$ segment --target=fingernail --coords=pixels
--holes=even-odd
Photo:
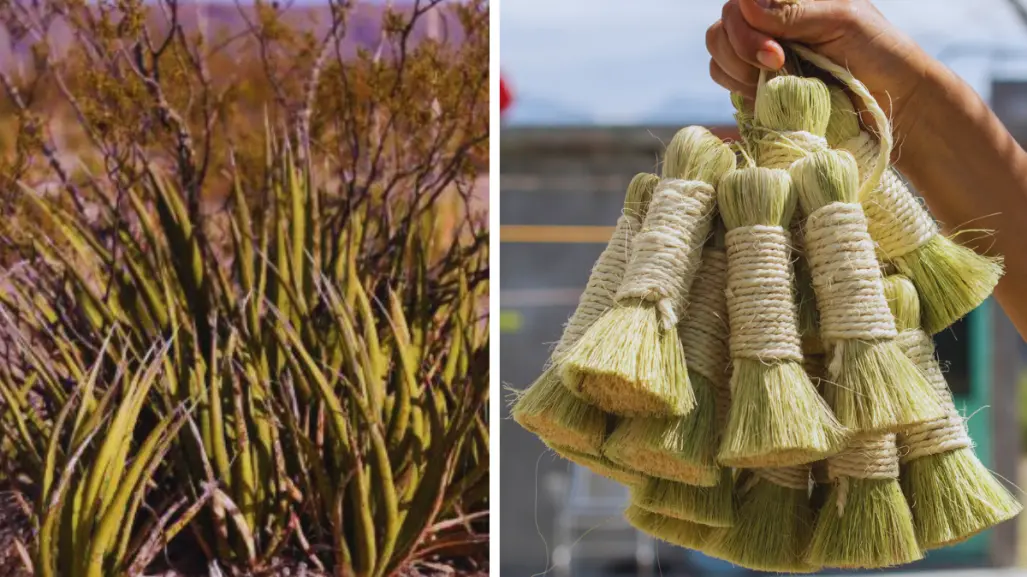
[[[759,50],[756,55],[757,61],[765,67],[772,70],[776,70],[778,67],[777,57],[774,52],[765,50]]]

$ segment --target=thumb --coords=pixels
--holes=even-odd
[[[751,27],[766,34],[782,40],[792,40],[809,43],[819,43],[842,33],[846,24],[851,22],[856,4],[848,0],[737,0],[743,17]]]

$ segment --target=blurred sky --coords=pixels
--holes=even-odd
[[[704,36],[706,28],[719,17],[723,0],[504,0],[500,3],[502,68],[516,95],[508,120],[512,123],[566,123],[643,124],[730,121],[732,110],[726,93],[709,79]],[[876,4],[889,18],[966,79],[985,97],[991,77],[1027,77],[1027,28],[1006,0],[880,0]]]

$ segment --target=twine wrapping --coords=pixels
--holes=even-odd
[[[888,169],[882,177],[881,184],[861,200],[868,222],[868,230],[883,255],[889,260],[901,257],[918,249],[929,241],[939,232],[936,222],[893,170]],[[862,181],[874,167],[880,152],[880,144],[865,130],[839,147],[852,153],[857,161]]]
[[[795,490],[808,491],[810,487],[810,468],[807,464],[798,466],[760,468],[752,470],[754,474],[754,478],[758,477],[779,486]]]
[[[972,447],[972,441],[967,433],[964,420],[956,408],[947,384],[935,355],[934,347],[930,337],[920,330],[911,330],[900,333],[897,343],[903,351],[924,374],[934,390],[945,411],[944,416],[909,428],[903,431],[899,438],[900,444],[903,448],[901,459],[902,464],[924,457],[968,448]]]
[[[707,377],[714,385],[716,418],[718,435],[727,423],[731,395],[729,383],[731,367],[729,359],[729,331],[725,290],[727,274],[727,255],[723,247],[709,247],[703,250],[703,264],[690,292],[691,301],[681,333],[682,343],[689,362],[689,368]]]
[[[828,144],[826,138],[804,131],[775,131],[760,127],[756,129],[763,132],[757,140],[757,162],[760,167],[782,169],[787,170],[793,162],[811,153],[828,149]]]
[[[631,257],[624,275],[624,281],[614,297],[618,303],[639,299],[656,303],[664,330],[673,330],[687,304],[687,296],[699,259],[692,255],[709,235],[713,212],[714,188],[706,182],[672,179],[662,181],[653,194],[648,213],[641,230],[633,239]]]
[[[727,257],[723,249],[707,248],[702,251],[702,263],[690,292],[690,301],[686,317],[679,326],[679,333],[688,363],[688,369],[702,375],[718,386],[726,381],[726,368],[728,364],[728,327],[726,317],[726,298],[724,289],[727,273]]]
[[[824,341],[893,339],[897,334],[894,319],[885,299],[881,273],[874,251],[874,246],[867,231],[866,220],[860,205],[836,202],[819,208],[808,217],[805,238],[807,254],[813,273],[813,283],[820,314],[820,335]]]
[[[726,295],[731,330],[730,347],[732,357],[767,361],[780,360],[802,362],[802,352],[797,321],[797,311],[792,289],[791,249],[788,232],[781,227],[756,225],[735,228],[726,233],[728,266]]]
[[[625,210],[617,221],[615,230],[607,246],[602,252],[593,267],[586,286],[575,311],[565,326],[563,334],[553,353],[553,357],[557,358],[584,335],[587,330],[598,318],[615,304],[614,296],[622,282],[630,253],[632,238],[641,227],[641,215],[632,210]]]
[[[897,479],[899,475],[899,456],[894,433],[856,435],[850,440],[848,446],[843,452],[827,459],[827,478],[838,485],[836,506],[840,515],[844,512],[847,499],[849,479]]]

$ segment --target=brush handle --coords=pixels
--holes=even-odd
[[[732,358],[741,358],[765,361],[802,361],[802,353],[793,288],[790,238],[788,232],[780,226],[755,225],[735,228],[726,234],[728,266],[726,293],[730,326],[730,346]]]
[[[932,339],[920,329],[904,331],[900,334],[897,342],[904,353],[923,373],[934,389],[937,399],[945,410],[944,416],[918,425],[905,430],[899,435],[899,444],[906,448],[901,459],[902,463],[929,456],[972,447],[972,441],[969,436],[963,419],[955,405],[949,388],[935,354],[935,350]]]
[[[937,224],[896,173],[889,168],[882,177],[880,186],[861,199],[867,218],[870,235],[877,244],[882,256],[887,260],[894,260],[919,249],[938,233]],[[853,154],[859,167],[861,180],[867,177],[867,173],[872,170],[879,154],[880,146],[876,139],[864,130],[860,135],[841,144],[839,148]]]
[[[728,346],[727,301],[725,291],[727,280],[727,256],[724,249],[707,248],[702,251],[702,260],[690,292],[689,305],[684,319],[679,325],[679,333],[688,363],[688,369],[702,375],[718,386],[727,382]]]
[[[897,335],[896,326],[885,296],[881,273],[862,208],[859,204],[834,202],[815,210],[807,219],[805,240],[820,316],[820,334],[824,341],[893,339]]]
[[[655,191],[641,230],[633,239],[631,255],[623,282],[615,296],[617,303],[631,303],[640,300],[655,303],[661,314],[661,321],[665,330],[673,330],[687,304],[687,295],[699,263],[698,255],[710,232],[714,210],[714,187],[706,182],[671,179],[662,181]]]

